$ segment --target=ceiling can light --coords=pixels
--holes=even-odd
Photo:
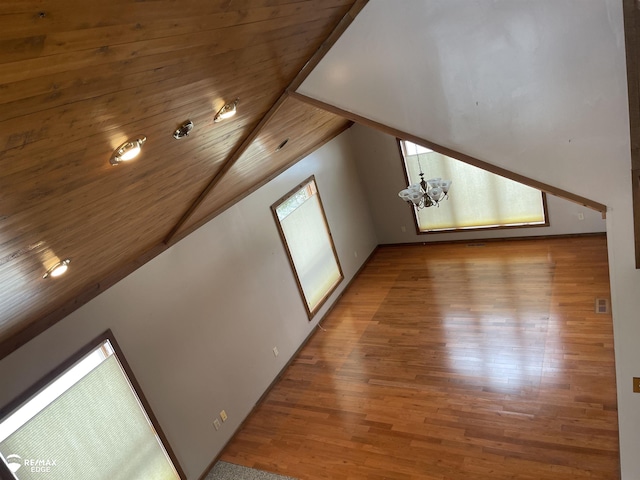
[[[113,165],[117,165],[123,162],[131,160],[138,156],[141,151],[142,146],[147,140],[146,136],[140,136],[133,140],[129,140],[118,147],[114,152],[110,159],[110,163]]]
[[[236,98],[233,103],[228,103],[223,106],[217,113],[214,118],[214,122],[216,123],[229,118],[233,116],[237,113],[237,105],[239,102],[239,98]]]
[[[178,129],[174,131],[173,137],[176,139],[180,139],[185,137],[189,135],[189,133],[193,130],[194,126],[193,122],[189,120],[186,121],[186,122],[181,125]]]
[[[68,266],[70,262],[70,259],[65,259],[65,260],[58,262],[49,268],[42,278],[58,277],[64,274],[68,270]]]

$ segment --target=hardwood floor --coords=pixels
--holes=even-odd
[[[596,237],[380,248],[322,324],[326,330],[315,334],[225,449],[221,460],[304,479],[619,479],[618,427],[611,315],[595,313],[595,298],[609,298],[606,238]]]

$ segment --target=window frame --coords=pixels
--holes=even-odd
[[[291,268],[309,321],[311,321],[332,294],[344,280],[344,274],[340,262],[333,238],[328,222],[315,175],[312,175],[293,188],[271,205],[271,210]],[[317,196],[324,227],[339,273],[339,278],[328,291],[325,292],[321,299],[314,308],[309,308],[307,300],[291,250],[277,212],[277,208],[297,192],[310,183],[315,184],[315,195]]]
[[[434,230],[421,230],[418,218],[418,210],[412,205],[407,205],[411,210],[416,234],[421,235],[444,234],[448,233],[481,231],[502,230],[548,227],[550,226],[547,201],[547,195],[545,191],[538,189],[541,193],[544,219],[544,223],[523,225],[500,225],[469,227],[458,227]],[[396,137],[398,152],[406,186],[410,184],[404,151],[402,143],[403,139]],[[439,152],[431,146],[426,146],[412,140],[405,140],[428,149],[429,149],[460,162],[467,163],[448,154]],[[486,169],[482,169],[494,175],[503,176]],[[512,181],[516,182],[518,181],[505,177]],[[476,165],[472,165],[477,168],[481,168]]]
[[[59,377],[108,340],[111,345],[115,355],[126,376],[128,381],[152,427],[155,431],[168,457],[181,480],[186,480],[187,478],[159,423],[148,402],[124,355],[111,330],[108,329],[85,345],[34,383],[6,405],[0,408],[0,419],[4,419],[13,413],[52,383]],[[4,461],[0,461],[0,478],[10,479],[15,478]]]

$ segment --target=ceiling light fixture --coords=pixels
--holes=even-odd
[[[233,116],[237,113],[237,105],[239,102],[239,98],[236,98],[233,103],[229,103],[224,105],[217,113],[214,118],[214,122],[216,123],[229,118]]]
[[[174,138],[179,139],[189,135],[189,134],[192,130],[194,127],[193,121],[187,120],[187,122],[186,122],[179,127],[173,134]]]
[[[70,263],[70,259],[65,259],[65,260],[58,262],[48,269],[46,273],[43,276],[43,278],[56,277],[63,275],[67,271],[69,263]]]
[[[443,180],[440,178],[434,178],[425,181],[421,172],[421,182],[411,185],[406,189],[400,191],[398,195],[404,200],[413,205],[418,209],[434,206],[439,206],[440,201],[448,197],[448,190],[452,180]]]
[[[139,155],[142,146],[147,140],[145,136],[140,136],[134,140],[129,140],[118,147],[114,152],[110,159],[110,163],[113,165],[117,165],[123,162],[131,160]]]
[[[420,161],[420,155],[416,144],[415,154],[418,164],[419,170],[420,182],[409,185],[406,189],[401,190],[397,195],[402,199],[406,201],[417,209],[421,209],[433,206],[438,206],[443,199],[448,198],[448,193],[452,180],[443,180],[439,177],[425,180]],[[430,149],[425,153],[433,153]]]

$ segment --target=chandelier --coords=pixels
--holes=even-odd
[[[416,153],[420,174],[420,182],[409,185],[406,189],[401,190],[398,194],[400,198],[415,206],[417,209],[421,209],[433,206],[438,206],[443,199],[448,198],[448,193],[452,180],[443,180],[439,177],[425,180],[418,154]]]

